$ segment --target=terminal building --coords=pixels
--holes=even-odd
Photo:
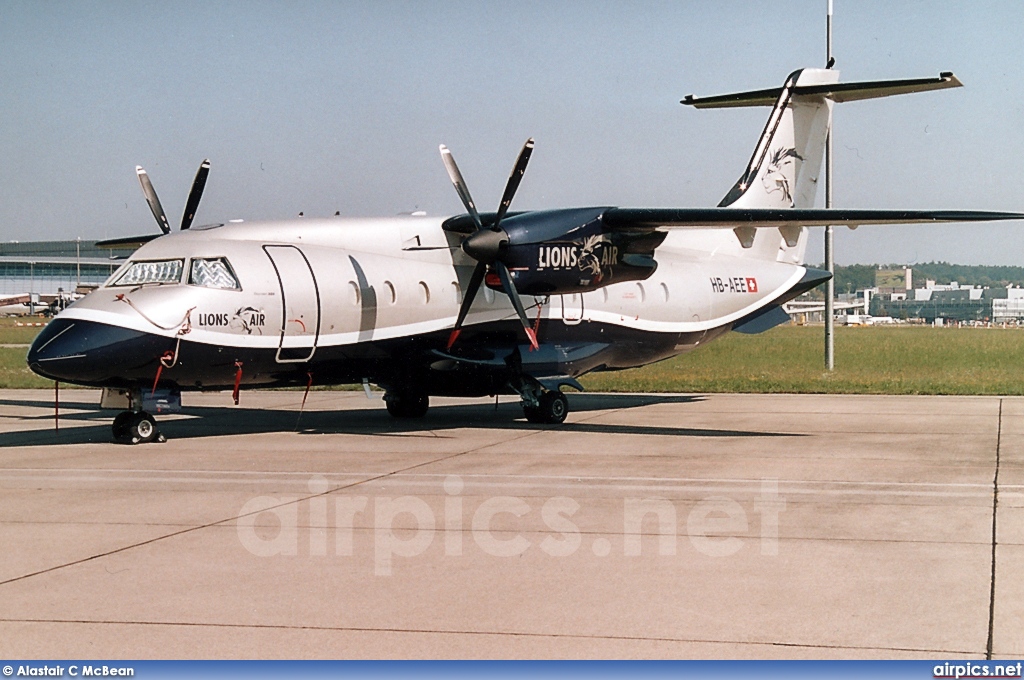
[[[52,314],[61,309],[78,297],[101,285],[124,261],[131,251],[96,248],[96,241],[75,240],[71,241],[9,242],[0,243],[0,315],[18,315],[42,313]]]
[[[131,251],[102,249],[96,247],[95,241],[74,240],[70,241],[0,242],[0,297],[28,294],[50,296],[63,292],[85,291],[100,286],[124,261]]]
[[[849,314],[866,314],[872,317],[937,324],[949,322],[974,322],[999,324],[1024,322],[1024,287],[987,287],[963,285],[957,283],[939,284],[932,280],[926,280],[923,287],[913,289],[911,268],[907,268],[901,275],[901,270],[879,270],[876,274],[876,286],[856,293],[856,299],[861,305],[850,310]]]

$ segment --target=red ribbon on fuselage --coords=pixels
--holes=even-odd
[[[236,372],[232,397],[235,405],[239,405],[239,396],[243,362],[239,361],[235,361],[234,364],[236,367]]]

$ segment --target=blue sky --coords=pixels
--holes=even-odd
[[[588,205],[713,206],[740,175],[769,110],[696,111],[677,103],[683,96],[774,86],[796,67],[824,65],[825,0],[755,2],[21,2],[2,0],[0,7],[0,240],[113,237],[156,230],[133,172],[138,163],[148,169],[173,224],[178,222],[194,172],[205,156],[214,166],[196,222],[316,215],[385,215],[417,209],[444,215],[462,210],[437,154],[440,142],[451,147],[479,205],[496,205],[515,156],[527,136],[538,144],[514,207],[521,209]],[[952,69],[967,86],[957,90],[841,105],[836,112],[836,207],[1024,210],[1024,53],[1024,15],[1018,2],[886,2],[835,0],[834,49],[844,80],[929,76]],[[895,227],[837,231],[838,263],[943,261],[1024,265],[1024,223],[993,226]],[[820,233],[812,242],[809,261],[820,261]]]

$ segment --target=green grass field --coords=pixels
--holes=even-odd
[[[589,390],[699,392],[926,394],[1024,394],[1024,331],[1010,329],[905,327],[841,327],[836,329],[835,371],[829,373],[824,370],[823,327],[782,326],[756,336],[731,333],[691,353],[647,367],[615,373],[593,374],[580,380]]]
[[[16,324],[35,323],[45,323],[47,319],[36,317],[17,318],[11,317],[0,317],[0,345],[7,344],[27,344],[31,342],[41,329],[40,327],[26,326],[19,326]]]
[[[587,375],[580,381],[591,391],[802,393],[933,394],[1024,394],[1024,330],[1011,329],[903,327],[841,327],[836,329],[836,370],[829,374],[823,368],[823,327],[784,326],[759,335],[729,334],[686,355],[635,370]],[[0,347],[0,388],[49,387],[53,384],[34,375],[25,364],[26,347]],[[0,344],[28,344],[40,329],[15,326],[13,319],[0,319]]]
[[[44,380],[30,371],[25,363],[27,347],[0,347],[0,388],[15,388],[52,387],[52,381]],[[42,328],[26,326],[17,326],[16,323],[37,322],[42,322],[46,319],[36,318],[6,318],[0,318],[0,345],[26,345],[31,342]]]

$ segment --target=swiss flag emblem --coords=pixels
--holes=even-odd
[[[751,293],[758,293],[758,288],[756,278],[750,277],[746,277],[746,283],[747,291]]]

